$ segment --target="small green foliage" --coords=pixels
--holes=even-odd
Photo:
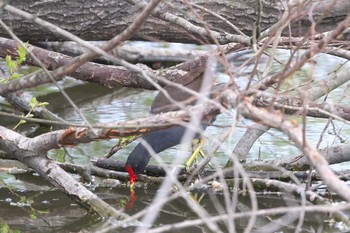
[[[110,150],[108,154],[105,155],[105,158],[109,158],[118,151],[126,146],[130,143],[135,140],[136,136],[132,136],[134,135],[122,138],[119,139],[117,144]]]
[[[6,60],[6,64],[9,69],[10,74],[13,74],[15,71],[17,67],[17,62],[13,60],[12,59],[10,55],[7,55],[5,59]]]
[[[32,112],[36,109],[34,108],[40,107],[44,107],[48,105],[50,103],[46,102],[41,102],[37,101],[36,97],[32,97],[30,101],[29,100],[30,111],[24,116],[23,114],[22,117],[29,118],[33,117],[33,116]],[[20,125],[26,123],[26,121],[25,119],[21,119],[16,125],[13,129],[15,129]]]
[[[17,73],[13,73],[11,77],[11,79],[17,79],[21,77],[22,75]]]
[[[36,97],[32,97],[29,103],[31,109],[34,109],[36,107],[37,101]]]
[[[18,128],[19,125],[27,123],[26,122],[26,120],[22,119],[14,126],[13,130],[16,130],[14,129]],[[25,117],[23,114],[20,116]]]
[[[18,56],[18,61],[20,64],[24,62],[26,60],[27,50],[26,50],[28,47],[28,42],[26,42],[25,44],[24,42],[25,48],[19,45],[18,46],[18,52],[17,50]]]
[[[23,119],[21,120],[20,120],[19,124],[25,124],[26,122],[27,121]]]
[[[27,54],[28,42],[24,44],[25,46],[25,48],[19,45],[18,46],[17,53],[18,55],[16,59],[14,61],[10,55],[7,55],[5,58],[6,64],[9,70],[9,77],[5,78],[6,79],[1,79],[1,83],[4,83],[10,80],[17,79],[22,76],[21,74],[17,73],[17,71],[20,66],[26,59]]]
[[[8,82],[8,81],[20,78],[22,74],[17,73],[18,68],[20,67],[22,63],[26,61],[27,51],[29,45],[27,41],[25,44],[24,42],[24,46],[18,45],[17,54],[16,58],[14,61],[10,55],[7,55],[5,58],[6,64],[8,68],[9,72],[9,77],[1,78],[0,79],[0,84]],[[36,98],[34,97],[29,101],[30,111],[24,116],[22,115],[23,117],[28,118],[33,117],[32,113],[35,108],[38,107],[44,107],[48,105],[48,103],[46,102],[38,102]],[[20,125],[26,123],[26,119],[23,119],[19,121],[19,123],[13,128],[15,129]]]
[[[27,199],[25,196],[20,196],[20,198],[19,202],[23,204],[24,203],[28,200]]]
[[[134,137],[136,136],[132,135],[130,136],[124,137],[124,142],[122,142],[126,144],[123,146],[125,146],[136,138]]]
[[[38,106],[40,107],[44,107],[48,105],[50,103],[46,102],[38,102]]]
[[[46,102],[41,102],[37,101],[36,97],[33,97],[30,101],[29,106],[30,104],[31,109],[34,109],[36,107],[44,107],[48,105],[50,103]]]
[[[0,232],[2,233],[6,233],[10,232],[10,229],[8,225],[6,224],[1,224],[1,228]]]
[[[15,229],[11,229],[8,224],[4,223],[3,223],[1,224],[0,225],[0,233],[20,233],[20,231]]]

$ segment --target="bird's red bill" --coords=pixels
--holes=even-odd
[[[130,185],[133,186],[137,178],[136,174],[135,173],[132,168],[128,165],[126,165],[125,168],[129,175]]]

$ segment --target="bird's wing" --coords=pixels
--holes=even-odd
[[[151,109],[151,114],[157,114],[162,112],[166,112],[180,110],[183,106],[192,105],[196,104],[197,97],[182,88],[185,87],[198,93],[201,90],[204,78],[203,70],[194,69],[196,70],[189,71],[185,76],[179,79],[174,82],[181,85],[181,89],[175,86],[169,85],[164,87],[164,92],[162,91],[156,96],[153,102]],[[211,82],[207,82],[210,83],[211,86]]]

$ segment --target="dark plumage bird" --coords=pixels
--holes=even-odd
[[[157,153],[174,146],[180,144],[181,140],[187,129],[185,126],[173,126],[168,128],[149,133],[143,136],[143,140],[152,148],[155,153]],[[137,178],[137,175],[143,173],[151,157],[149,150],[142,144],[140,142],[131,153],[128,158],[125,166],[130,178],[130,183],[132,186]],[[206,91],[211,91],[212,80],[205,80],[202,71],[192,70],[185,77],[180,79],[176,82],[194,91],[198,92],[203,90],[204,87]],[[156,114],[164,112],[175,111],[181,109],[181,107],[168,99],[161,91],[154,99],[151,109],[151,113]],[[197,101],[196,96],[192,95],[185,91],[173,86],[166,86],[164,89],[174,101],[181,104],[188,105],[194,105]],[[203,120],[205,119],[201,126],[204,131],[208,125],[216,116],[204,116]],[[194,136],[193,139],[201,137],[199,133],[194,132]]]

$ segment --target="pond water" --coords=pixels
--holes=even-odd
[[[75,232],[86,228],[99,226],[98,219],[88,213],[59,191],[54,189],[48,184],[35,174],[13,175],[0,172],[0,224],[25,232]],[[86,118],[92,123],[104,123],[116,121],[123,121],[149,116],[149,111],[153,98],[158,92],[119,87],[121,88],[108,89],[94,84],[83,84],[68,78],[60,83],[78,106]],[[296,148],[290,145],[286,136],[272,129],[269,134],[263,135],[253,147],[248,157],[248,161],[260,160],[271,160],[300,153]],[[72,148],[66,148],[68,153],[62,159],[66,162],[83,165],[89,164],[91,159],[105,155],[115,144],[117,140],[110,140],[78,145]],[[46,85],[31,91],[39,96],[39,100],[49,102],[49,108],[68,121],[77,123],[81,123],[81,119],[54,86]],[[192,212],[180,197],[165,205],[156,221],[157,226],[196,218],[196,214]],[[129,189],[123,186],[116,188],[97,188],[94,192],[117,208],[122,208],[129,200]],[[305,216],[303,229],[312,229],[318,232],[338,232],[347,230],[336,224],[330,224],[323,219],[328,219],[324,214],[313,214]],[[334,130],[328,129],[322,140],[320,148],[341,143],[347,143],[349,135],[349,125],[334,121]],[[260,193],[258,197],[259,208],[267,208],[297,205],[299,201],[293,197],[277,193],[271,193],[267,195]],[[222,192],[209,191],[202,193],[193,193],[193,197],[204,196],[200,203],[211,215],[220,214],[222,210],[218,205],[225,206]],[[341,59],[328,56],[317,57],[314,69],[314,77],[325,77],[342,63]],[[151,186],[147,188],[136,190],[138,198],[133,208],[127,213],[134,214],[148,206],[156,195],[158,186]],[[327,120],[309,118],[307,126],[307,137],[314,145],[318,142]],[[253,123],[248,120],[241,120],[230,138],[225,143],[222,148],[232,150],[245,131],[245,127]],[[327,101],[337,103],[341,100],[344,105],[348,99],[342,100],[345,91],[349,95],[347,88],[342,88],[335,91],[329,96]],[[138,142],[133,142],[112,157],[117,160],[124,161]],[[288,214],[288,218],[291,225],[276,229],[276,232],[294,232],[293,225],[297,223],[299,215]],[[179,148],[174,147],[159,154],[166,163],[171,163]],[[221,148],[213,160],[214,165],[220,167],[224,166],[228,159]],[[236,208],[243,211],[251,207],[249,197],[241,196]],[[223,114],[217,118],[216,125],[230,125],[234,123],[231,116]],[[210,135],[217,138],[223,133],[224,129],[217,127],[209,127],[206,132]],[[242,218],[234,222],[238,231],[243,230],[247,223],[247,218]],[[64,149],[50,151],[50,158],[61,160]],[[259,217],[256,226],[263,227],[269,222],[268,217]],[[193,232],[208,231],[204,226],[195,226],[190,228]],[[133,232],[134,226],[118,229],[118,232]],[[348,162],[333,167],[340,170],[345,170],[348,166]],[[280,51],[282,61],[287,59],[287,52]],[[304,71],[300,72],[301,77],[310,67],[305,67]],[[340,131],[341,141],[339,136],[335,136],[335,131]],[[241,86],[245,85],[244,80],[238,82]],[[156,164],[153,158],[149,164]],[[7,119],[0,119],[1,124]],[[219,225],[224,229],[225,225]],[[220,81],[225,78],[221,76]]]
[[[116,88],[113,90],[108,89],[92,84],[86,84],[67,88],[67,91],[79,106],[80,109],[88,120],[93,123],[104,123],[116,121],[124,121],[137,118],[150,116],[149,112],[152,101],[158,91],[153,91],[125,88]],[[299,150],[289,144],[288,138],[281,133],[275,130],[270,130],[268,134],[264,134],[252,148],[248,157],[248,162],[257,159],[257,155],[260,154],[260,159],[265,160],[273,159],[298,154]],[[100,142],[79,145],[79,146],[72,149],[72,152],[79,161],[78,163],[88,163],[92,157],[105,154],[111,146],[115,144],[115,140]],[[44,95],[41,99],[50,103],[50,107],[61,113],[64,118],[70,122],[81,123],[81,119],[77,113],[73,111],[68,102],[64,101],[60,93],[53,93],[48,95]],[[335,144],[346,143],[350,134],[350,126],[341,122],[334,121],[334,129],[329,129],[323,137],[319,148],[324,148]],[[325,78],[342,64],[343,60],[329,55],[315,58],[317,65],[314,69],[314,77],[321,78]],[[308,118],[306,131],[308,140],[316,145],[328,119],[322,119]],[[224,143],[224,148],[233,149],[239,139],[245,131],[247,126],[253,123],[248,120],[242,120],[238,124],[230,139]],[[345,84],[345,87],[334,90],[327,98],[327,102],[346,104],[350,103],[350,99],[341,97],[350,93]],[[135,141],[113,156],[124,161],[138,142]],[[218,116],[215,124],[224,126],[231,125],[234,121],[230,115],[225,113]],[[171,162],[180,147],[174,147],[161,153],[161,158],[166,162]],[[219,127],[211,126],[205,131],[216,139],[226,130]],[[212,161],[221,167],[227,162],[228,158],[220,150]],[[282,62],[287,59],[288,52],[284,51],[280,51],[280,61]],[[245,79],[239,79],[238,82],[243,88],[245,85]],[[307,66],[298,74],[303,74],[309,67]],[[226,81],[221,75],[219,81]],[[334,134],[339,131],[339,135]],[[151,160],[151,164],[156,162]]]

